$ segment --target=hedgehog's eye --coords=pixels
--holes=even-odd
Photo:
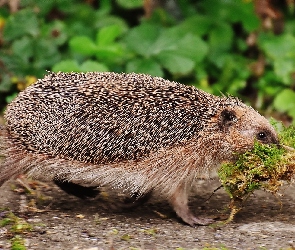
[[[265,132],[259,132],[257,135],[257,139],[262,141],[266,140],[267,136]]]

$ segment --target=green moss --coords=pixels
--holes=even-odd
[[[287,128],[283,128],[279,133],[280,145],[267,145],[256,142],[252,150],[238,156],[236,162],[232,163],[224,163],[220,168],[218,173],[222,184],[232,200],[231,207],[235,214],[240,209],[239,207],[244,200],[257,189],[262,189],[274,193],[278,191],[285,181],[290,182],[295,173],[295,153],[294,149],[295,143],[295,128],[291,126]]]
[[[13,221],[9,218],[5,218],[1,220],[0,221],[0,227],[3,227],[11,223]]]
[[[26,250],[26,248],[24,244],[24,240],[19,236],[15,236],[15,237],[11,239],[11,250]]]
[[[23,219],[17,216],[13,213],[11,212],[7,212],[5,216],[1,221],[0,219],[0,227],[8,227],[9,232],[13,235],[20,234],[24,234],[32,230],[33,227]]]

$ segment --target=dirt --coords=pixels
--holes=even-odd
[[[16,181],[10,181],[0,188],[0,209],[9,208],[14,214],[23,219],[32,226],[32,230],[20,234],[27,249],[85,249],[89,250],[108,249],[231,249],[295,249],[295,186],[286,186],[281,192],[281,196],[277,197],[262,191],[257,192],[247,200],[243,209],[235,218],[233,222],[223,226],[200,226],[193,228],[184,224],[177,218],[172,209],[165,201],[157,200],[155,196],[149,202],[134,209],[120,209],[114,204],[120,204],[119,196],[107,190],[103,191],[95,198],[88,200],[83,200],[69,195],[60,190],[51,182],[46,185],[36,184],[35,195],[23,193]],[[192,195],[190,199],[190,206],[196,214],[221,220],[226,218],[228,212],[229,196],[221,189],[215,192],[211,198],[207,200],[215,189],[219,186],[219,182],[216,180],[207,182],[198,182],[193,189]],[[11,224],[0,228],[0,249],[11,249],[11,239],[15,234],[11,233]]]

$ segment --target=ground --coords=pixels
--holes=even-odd
[[[47,183],[46,185],[36,184],[37,191],[32,195],[23,192],[18,181],[12,180],[0,187],[0,250],[11,249],[11,239],[17,235],[11,228],[11,223],[1,228],[1,219],[7,217],[7,209],[32,226],[32,230],[19,230],[19,234],[28,249],[57,249],[96,250],[105,249],[109,250],[126,249],[134,250],[139,249],[152,250],[172,249],[176,250],[189,249],[223,249],[276,250],[280,249],[287,250],[295,249],[295,184],[285,186],[281,191],[281,195],[274,196],[263,191],[255,192],[247,201],[243,209],[238,213],[233,221],[226,225],[200,226],[193,228],[184,224],[177,218],[169,204],[155,197],[145,204],[134,209],[119,209],[114,204],[118,204],[119,196],[107,189],[94,199],[84,200],[68,195],[59,189],[52,183]],[[228,207],[229,201],[228,195],[221,189],[215,192],[212,197],[208,199],[220,183],[216,180],[198,182],[193,188],[190,203],[191,209],[197,214],[206,217],[216,218],[217,221],[224,220],[229,213]],[[4,122],[0,115],[0,124]]]
[[[134,209],[118,209],[117,205],[120,197],[106,190],[93,199],[85,200],[70,196],[60,190],[52,183],[45,185],[37,184],[37,189],[42,193],[31,195],[23,193],[21,189],[16,189],[18,181],[10,181],[0,188],[0,209],[9,208],[14,214],[28,222],[32,227],[31,231],[23,232],[20,236],[25,239],[24,243],[28,249],[85,249],[89,250],[108,249],[239,249],[295,249],[295,185],[285,186],[281,192],[282,196],[277,197],[262,191],[257,192],[247,200],[243,209],[235,218],[233,222],[223,226],[200,226],[193,228],[184,224],[177,218],[172,209],[166,202],[153,198],[147,203]],[[216,191],[210,199],[206,201],[219,185],[219,181],[215,181],[198,182],[193,189],[192,195],[190,199],[190,205],[193,211],[197,214],[221,220],[225,218],[228,213],[229,196],[221,189]],[[16,234],[11,232],[11,224],[0,228],[0,249],[11,249],[11,238]],[[2,212],[2,217],[7,216],[7,212]],[[34,206],[34,200],[38,203]]]

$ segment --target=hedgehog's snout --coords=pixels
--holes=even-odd
[[[279,145],[279,140],[276,134],[275,135],[272,131],[266,130],[263,130],[259,131],[256,135],[256,139],[260,142],[266,144],[272,144]]]

